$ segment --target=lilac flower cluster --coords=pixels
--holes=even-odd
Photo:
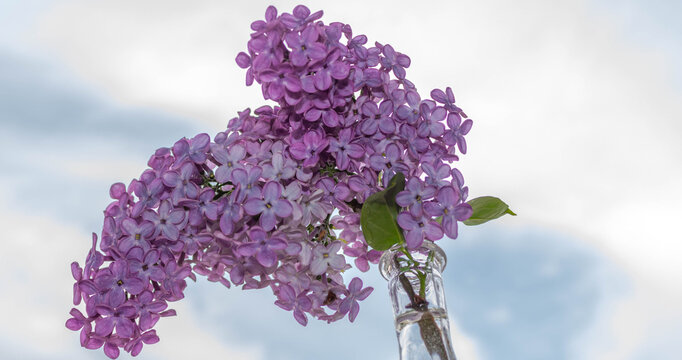
[[[467,150],[464,137],[473,124],[456,104],[451,88],[431,91],[431,99],[423,100],[405,74],[411,60],[388,45],[367,46],[365,35],[354,36],[349,25],[336,22],[327,25],[319,20],[323,12],[312,13],[304,6],[297,6],[292,12],[279,15],[274,7],[267,8],[264,21],[254,21],[248,49],[236,57],[237,64],[246,70],[246,85],[260,84],[264,97],[278,104],[243,111],[212,139],[206,134],[181,139],[170,148],[159,148],[148,162],[149,168],[129,184],[115,183],[109,191],[114,201],[107,207],[98,251],[96,234],[83,267],[73,262],[74,304],[85,303],[85,314],[75,307],[65,326],[81,333],[81,345],[92,350],[102,347],[108,357],[117,358],[121,348],[136,356],[144,345],[159,341],[153,326],[161,317],[175,315],[167,303],[182,299],[187,277],[195,281],[197,274],[229,287],[236,284],[244,289],[271,288],[276,298],[275,305],[291,312],[299,323],[306,326],[309,316],[330,322],[344,318],[355,319],[361,302],[373,291],[355,277],[346,285],[341,274],[350,268],[350,258],[361,272],[368,271],[370,263],[377,263],[381,253],[368,247],[360,230],[360,209],[367,196],[383,189],[398,171],[409,180],[395,200],[403,209],[396,219],[406,235],[407,248],[416,248],[424,241],[457,236],[457,224],[472,215],[461,173],[449,165]]]

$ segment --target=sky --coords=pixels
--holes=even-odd
[[[458,103],[475,122],[467,139],[469,151],[458,163],[473,196],[496,195],[508,202],[519,216],[461,230],[459,238],[439,241],[449,257],[444,277],[455,350],[460,360],[526,359],[675,359],[682,350],[682,245],[677,227],[682,188],[682,27],[674,15],[682,12],[682,1],[598,0],[565,2],[533,0],[483,0],[404,3],[384,1],[307,2],[308,7],[325,10],[324,22],[340,21],[351,24],[354,30],[412,57],[408,75],[424,96],[433,88],[453,87]],[[0,240],[6,256],[0,264],[0,359],[104,359],[104,352],[81,349],[77,335],[64,327],[71,304],[70,261],[83,261],[90,244],[90,232],[99,232],[110,184],[138,177],[153,150],[201,132],[217,134],[238,111],[263,104],[259,88],[244,86],[244,73],[233,60],[245,48],[251,21],[262,18],[268,2],[125,0],[110,2],[58,0],[0,1]],[[188,286],[185,299],[173,304],[179,316],[160,320],[157,329],[162,341],[143,350],[142,359],[173,359],[221,356],[232,359],[396,359],[397,345],[386,284],[375,268],[360,277],[375,289],[353,324],[312,322],[302,328],[289,313],[275,307],[272,293],[227,288],[201,280]],[[280,11],[291,11],[296,2],[273,1]]]

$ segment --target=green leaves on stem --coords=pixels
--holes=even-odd
[[[367,244],[374,249],[381,251],[388,250],[392,245],[405,243],[403,232],[397,222],[397,216],[401,209],[395,200],[397,194],[405,188],[405,176],[399,172],[393,176],[386,188],[369,196],[362,205],[360,223]],[[517,216],[500,198],[489,196],[484,196],[467,201],[473,210],[472,216],[463,222],[466,226],[479,225],[507,214]],[[441,222],[440,218],[436,219]]]
[[[391,179],[388,186],[383,190],[369,196],[365,201],[362,207],[360,221],[364,237],[368,245],[374,249],[382,251],[388,249],[395,244],[401,243],[405,242],[402,230],[397,223],[397,217],[400,207],[395,200],[396,195],[405,188],[405,176],[398,171]]]
[[[496,197],[488,196],[484,196],[469,200],[467,203],[473,208],[473,213],[471,217],[463,222],[464,224],[469,226],[482,224],[486,222],[500,217],[506,214],[517,216],[509,207],[509,206],[500,199]]]

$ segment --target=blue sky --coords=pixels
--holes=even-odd
[[[411,77],[423,92],[433,87],[453,86],[459,101],[476,122],[469,140],[470,150],[461,167],[474,195],[494,194],[506,199],[520,216],[479,227],[463,229],[457,241],[442,240],[450,262],[444,274],[456,351],[461,359],[671,359],[682,350],[675,340],[682,336],[682,293],[675,221],[681,214],[671,199],[679,199],[682,157],[679,118],[682,101],[681,32],[673,14],[680,4],[669,2],[605,1],[568,4],[522,1],[513,6],[493,1],[438,3],[456,21],[423,8],[387,9],[380,4],[364,5],[387,14],[380,19],[335,4],[325,7],[327,21],[344,20],[373,39],[394,44],[412,57]],[[11,256],[0,265],[4,288],[0,295],[0,337],[0,359],[102,359],[104,354],[79,348],[77,336],[63,327],[70,304],[69,262],[84,258],[92,231],[99,231],[110,183],[130,180],[143,170],[149,155],[158,147],[169,146],[180,137],[219,131],[236,110],[260,104],[258,89],[243,87],[243,74],[232,61],[248,37],[248,21],[261,17],[266,3],[256,3],[237,9],[217,1],[202,1],[189,8],[179,2],[127,1],[95,5],[77,1],[0,2],[0,179],[0,220],[3,246]],[[187,298],[178,304],[179,316],[159,322],[160,343],[144,349],[142,358],[163,359],[222,354],[233,359],[395,359],[397,349],[385,283],[374,269],[362,277],[377,290],[363,305],[356,323],[311,323],[305,329],[274,305],[269,291],[240,291],[201,281],[188,287]],[[421,30],[397,28],[389,21],[426,23]],[[281,11],[291,10],[292,4],[278,5]],[[447,34],[447,45],[436,34]]]

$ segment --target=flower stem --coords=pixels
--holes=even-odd
[[[426,298],[425,290],[426,286],[426,273],[418,270],[419,263],[414,259],[407,249],[403,245],[400,250],[408,257],[409,267],[419,280],[419,294],[415,293],[413,286],[407,276],[403,272],[397,276],[410,301],[409,307],[414,310],[422,313],[420,318],[417,322],[420,330],[420,335],[428,351],[432,356],[437,355],[439,359],[449,359],[446,345],[443,341],[443,335],[433,315],[428,306],[429,304]],[[394,260],[398,268],[401,267],[397,257]],[[428,260],[432,259],[431,255]]]

